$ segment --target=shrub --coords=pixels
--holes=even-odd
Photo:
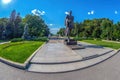
[[[94,40],[94,38],[89,37],[85,40]]]
[[[44,41],[45,42],[49,40],[47,37],[38,37],[40,38],[36,38],[30,39],[33,41]]]
[[[10,41],[12,42],[20,42],[25,40],[21,38],[20,38],[15,38]]]
[[[95,40],[93,38],[89,37],[74,37],[74,39],[79,41],[82,40]]]
[[[99,38],[95,38],[94,40],[101,41],[103,41]]]
[[[73,38],[77,41],[83,40],[83,39],[79,37],[75,37]]]

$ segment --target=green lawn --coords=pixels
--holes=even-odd
[[[9,60],[20,63],[24,63],[32,54],[35,50],[39,48],[44,42],[39,42],[41,41],[37,42],[39,41],[24,41],[22,42],[18,42],[8,43],[0,45],[0,57],[2,57]]]
[[[101,46],[108,47],[115,49],[120,49],[120,43],[110,42],[103,41],[95,40],[83,40],[81,41],[86,42],[94,44]]]

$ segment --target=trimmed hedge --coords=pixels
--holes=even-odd
[[[94,38],[87,37],[89,38],[83,37],[74,37],[74,39],[78,41],[83,40],[94,40]]]
[[[45,42],[49,40],[47,37],[40,37],[38,38],[34,38],[30,40],[32,41],[44,41]]]
[[[32,38],[28,40],[27,40],[20,38],[15,38],[11,40],[11,42],[15,42],[28,41],[41,41],[45,42],[49,40],[47,37],[41,37],[37,38]]]
[[[10,41],[12,42],[20,42],[25,40],[21,38],[20,38],[15,38]]]

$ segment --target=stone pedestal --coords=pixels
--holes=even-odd
[[[65,39],[64,42],[64,44],[68,46],[69,48],[73,50],[84,49],[86,47],[78,45],[77,46],[77,41],[73,39],[70,39],[68,42],[68,39]]]
[[[70,39],[68,42],[68,39],[65,39],[64,42],[64,44],[69,45],[77,45],[77,41],[73,39]]]

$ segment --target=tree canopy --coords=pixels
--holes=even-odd
[[[28,24],[29,32],[29,36],[32,37],[39,37],[48,36],[49,32],[50,34],[48,26],[46,25],[43,19],[39,16],[37,16],[30,14],[26,15],[23,19],[20,15],[20,13],[17,13],[16,10],[13,10],[10,15],[10,18],[0,18],[0,39],[10,39],[17,38],[21,38],[24,32],[24,28],[26,24]]]
[[[75,37],[75,36],[83,38],[97,38],[111,40],[120,40],[120,34],[119,36],[120,32],[120,22],[114,23],[113,22],[113,21],[107,18],[101,18],[99,19],[85,20],[82,22],[75,22],[74,25],[74,29],[72,31],[71,36]],[[64,31],[60,30],[63,28],[61,28],[58,33],[59,34],[63,36]]]

